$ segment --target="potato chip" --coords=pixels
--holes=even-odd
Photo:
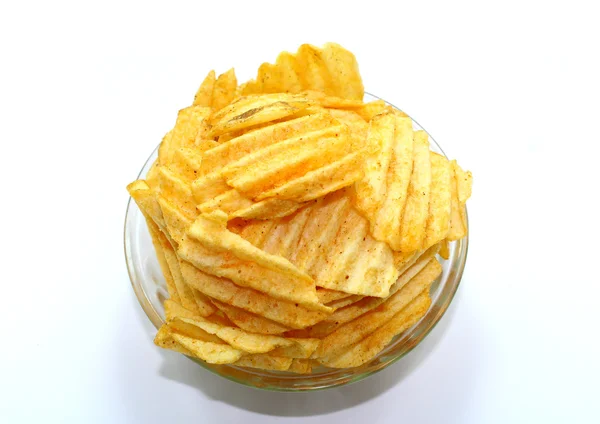
[[[195,96],[193,104],[195,106],[211,107],[213,102],[213,93],[215,85],[216,79],[215,71],[211,70],[205,78],[201,84]]]
[[[161,243],[167,264],[173,277],[175,287],[179,296],[181,305],[185,308],[193,312],[198,315],[208,316],[215,311],[209,301],[202,310],[200,310],[192,292],[193,289],[186,284],[182,276],[179,264],[179,260],[170,243],[165,239],[161,239]]]
[[[439,254],[443,259],[448,260],[450,255],[449,249],[449,245],[448,240],[444,239],[440,244],[441,245]]]
[[[221,174],[229,185],[248,196],[260,200],[264,198],[263,192],[277,188],[304,175],[308,172],[321,168],[351,153],[352,146],[349,142],[349,135],[346,127],[339,125],[301,135],[270,146],[248,155],[237,161],[226,166],[221,170]]]
[[[291,115],[299,111],[312,105],[314,103],[304,96],[278,93],[243,97],[235,101],[222,109],[211,117],[210,122],[212,126],[210,131],[213,136],[217,136],[231,131],[235,131],[272,121]]]
[[[451,164],[451,208],[449,228],[446,238],[449,242],[463,238],[467,234],[466,220],[466,216],[463,204],[459,201],[458,194],[458,186],[456,168],[456,167],[452,161]]]
[[[357,302],[364,298],[364,296],[358,295],[351,295],[344,298],[327,303],[327,306],[331,308],[335,311],[335,310],[340,309]]]
[[[213,109],[201,106],[190,106],[179,111],[175,126],[164,138],[159,149],[159,163],[162,165],[169,165],[173,160],[174,152],[181,147],[193,147],[197,138],[199,137],[203,138],[207,136],[208,132],[208,124],[207,119]]]
[[[331,86],[332,80],[326,65],[321,56],[321,52],[314,46],[307,44],[303,44],[299,48],[296,54],[295,70],[304,89],[319,91],[331,95],[336,94]]]
[[[286,358],[276,357],[265,354],[258,354],[256,355],[248,355],[244,356],[234,363],[233,365],[274,371],[287,371],[293,363],[293,358]]]
[[[371,102],[365,103],[359,108],[353,108],[353,111],[359,115],[367,122],[369,122],[377,115],[384,112],[386,109],[391,110],[386,104],[383,100],[376,100]]]
[[[333,118],[327,113],[323,112],[319,112],[314,114],[308,115],[256,129],[234,138],[228,142],[218,145],[214,149],[208,150],[204,153],[201,168],[202,175],[219,170],[229,163],[234,162],[251,153],[276,143],[310,131],[322,129],[333,125]]]
[[[216,364],[227,364],[232,363],[238,360],[243,356],[244,352],[234,348],[226,344],[214,343],[192,338],[175,332],[171,334],[172,339],[181,346],[189,351],[192,355],[209,363]]]
[[[208,214],[216,211],[220,211],[226,214],[229,219],[241,218],[248,219],[270,219],[288,216],[303,206],[303,203],[289,200],[273,198],[256,202],[243,195],[233,188],[197,206],[198,210],[204,214]]]
[[[371,122],[367,140],[367,144],[374,146],[370,155],[367,155],[364,167],[364,177],[355,184],[356,195],[355,199],[357,208],[367,217],[374,217],[383,204],[387,189],[387,179],[388,172],[392,159],[394,143],[395,125],[396,118],[392,112],[375,116]]]
[[[192,352],[185,348],[177,342],[176,342],[172,336],[172,330],[166,325],[162,325],[155,336],[154,343],[161,348],[172,350],[179,353],[192,357],[195,355]]]
[[[287,371],[298,374],[310,374],[312,371],[312,361],[309,359],[293,359]]]
[[[327,289],[321,287],[317,287],[317,295],[321,303],[326,304],[337,301],[342,300],[349,297],[353,297],[354,295],[340,291]]]
[[[201,157],[201,153],[197,147],[193,148],[181,147],[174,151],[172,163],[167,166],[169,170],[188,183],[198,178],[200,170],[202,158]]]
[[[393,252],[385,243],[374,240],[368,233],[368,221],[364,218],[353,208],[349,208],[342,214],[334,218],[340,222],[340,226],[335,237],[329,244],[325,256],[326,260],[320,262],[314,278],[317,285],[321,287],[353,294],[383,297],[387,296],[390,288],[398,276],[398,271],[395,266]]]
[[[330,361],[346,348],[360,341],[387,322],[393,317],[421,293],[426,290],[442,271],[441,265],[437,261],[433,260],[426,265],[424,269],[411,279],[407,285],[376,308],[354,320],[340,327],[323,339],[321,344],[317,350],[316,355],[321,363],[328,365]]]
[[[157,224],[160,229],[164,231],[166,229],[166,225],[164,219],[160,206],[154,194],[148,185],[144,180],[137,180],[127,185],[127,190],[138,206],[146,218],[151,220]]]
[[[311,211],[309,208],[304,208],[297,213],[277,221],[272,227],[262,242],[260,248],[266,252],[289,260],[297,245],[302,231],[307,221]]]
[[[363,107],[364,103],[360,100],[356,100],[338,97],[334,95],[327,95],[324,91],[307,90],[302,92],[302,94],[315,101],[323,107],[333,109],[335,112],[339,109],[358,109]]]
[[[426,248],[444,239],[445,238],[449,228],[451,204],[451,185],[450,162],[443,156],[431,151],[431,199],[429,207],[429,214],[427,218],[424,246]]]
[[[416,131],[414,134],[414,155],[413,170],[408,189],[408,193],[400,227],[400,239],[399,244],[395,245],[391,243],[392,248],[405,252],[410,252],[420,249],[423,245],[429,207],[431,180],[431,167],[428,135],[423,131]]]
[[[465,171],[459,166],[454,159],[451,164],[453,168],[456,177],[457,183],[457,193],[458,201],[463,204],[471,197],[472,185],[472,175],[470,171]]]
[[[190,219],[194,219],[197,215],[196,204],[193,197],[191,187],[176,174],[170,170],[165,166],[160,166],[158,172],[161,192],[160,196],[163,198],[176,205],[178,211]]]
[[[400,250],[401,239],[400,230],[403,213],[408,195],[408,189],[413,167],[414,144],[411,118],[405,118],[394,116],[395,124],[394,138],[389,163],[389,167],[386,171],[386,188],[383,199],[380,199],[381,205],[374,215],[365,211],[371,222],[371,231],[374,238],[387,242],[394,250]],[[358,199],[363,194],[357,189]]]
[[[431,303],[428,293],[425,291],[419,295],[408,305],[385,324],[370,335],[337,356],[333,358],[326,358],[323,360],[319,360],[322,364],[334,368],[338,368],[357,367],[367,362],[373,358],[390,343],[394,336],[403,332],[411,327],[419,321],[426,313]]]
[[[147,224],[152,240],[156,255],[158,261],[165,280],[170,299],[171,299],[179,303],[181,301],[174,282],[173,276],[168,265],[162,245],[168,242],[166,238],[157,225],[151,219],[147,219]],[[165,239],[163,243],[161,237]]]
[[[331,82],[333,90],[331,94],[347,99],[362,100],[364,95],[364,89],[358,68],[358,64],[355,57],[352,53],[335,43],[327,43],[322,47],[321,56],[329,72],[332,77]]]
[[[177,322],[182,323],[200,330],[197,335],[191,336],[200,340],[215,342],[210,340],[206,340],[206,335],[216,337],[220,340],[216,343],[224,342],[236,349],[253,354],[270,352],[272,356],[296,358],[307,358],[311,356],[319,345],[319,339],[298,339],[286,338],[278,336],[254,333],[248,332],[239,328],[224,326],[201,317],[190,318],[179,316],[175,316],[168,321],[169,325],[173,322]]]
[[[265,252],[257,248],[239,236],[227,230],[224,222],[217,222],[200,215],[188,230],[188,236],[181,245],[178,252],[182,258],[191,262],[200,269],[216,276],[228,278],[240,285],[250,287],[268,294],[273,297],[283,300],[293,301],[316,310],[329,311],[326,307],[318,302],[314,282],[310,276],[285,259]]]
[[[310,209],[310,214],[299,240],[298,245],[290,260],[298,267],[305,270],[311,275],[315,275],[320,266],[325,260],[331,243],[336,235],[341,224],[340,220],[330,218],[340,216],[347,212],[351,206],[349,197],[345,189],[332,193],[319,200],[314,205],[306,207]]]
[[[226,315],[235,325],[244,330],[255,333],[265,334],[280,335],[291,328],[268,319],[236,307],[213,299],[212,301],[214,305]]]
[[[189,284],[209,297],[230,305],[237,307],[294,329],[304,328],[314,324],[326,318],[329,314],[325,312],[309,310],[301,305],[276,299],[255,290],[235,285],[231,280],[210,275],[199,270],[187,262],[182,262],[181,268],[182,274]]]
[[[234,70],[233,68],[219,76],[214,85],[213,97],[211,106],[216,111],[218,111],[230,103],[234,98],[237,85],[237,81]]]
[[[334,313],[302,333],[290,333],[290,336],[301,337],[316,337],[321,338],[331,333],[344,324],[349,322],[378,307],[390,298],[364,297],[364,298],[345,307],[337,309]],[[433,259],[438,250],[438,246],[434,246],[421,255],[410,268],[407,269],[390,288],[390,297],[396,293],[401,289],[414,277],[426,267]]]

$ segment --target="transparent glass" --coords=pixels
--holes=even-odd
[[[458,288],[463,272],[467,256],[468,236],[461,240],[450,244],[450,255],[448,260],[439,259],[443,266],[443,272],[432,285],[430,292],[432,304],[425,316],[411,328],[395,337],[389,345],[372,360],[360,367],[346,369],[314,368],[311,374],[300,375],[284,372],[259,370],[228,365],[214,365],[190,358],[207,370],[241,384],[268,390],[285,391],[304,391],[324,389],[343,385],[358,381],[379,371],[399,360],[421,342],[442,318],[449,306]],[[155,327],[159,328],[164,323],[164,313],[163,302],[168,296],[166,286],[144,218],[134,201],[130,199],[127,206],[124,233],[125,256],[132,287],[143,309]],[[147,160],[139,174],[138,178],[144,177],[157,156],[157,147]],[[441,154],[445,154],[441,148],[430,135],[431,149]],[[365,93],[365,102],[380,98]],[[413,120],[414,129],[423,129],[420,125]]]

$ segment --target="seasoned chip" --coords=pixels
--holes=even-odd
[[[312,372],[312,361],[309,359],[293,359],[291,364],[287,370],[287,371],[298,374],[308,374]]]
[[[344,324],[349,322],[376,308],[388,300],[389,298],[365,297],[364,298],[343,308],[338,309],[331,315],[302,333],[291,333],[290,336],[315,337],[321,338],[331,333]],[[402,274],[390,289],[390,297],[395,294],[406,285],[409,281],[429,264],[433,259],[438,250],[438,246],[434,246],[418,258],[415,263]]]
[[[429,207],[429,214],[427,218],[424,246],[426,248],[437,243],[445,238],[448,232],[450,219],[451,201],[451,174],[449,161],[443,156],[433,152],[431,154],[431,199]]]
[[[332,94],[344,98],[358,100],[362,100],[364,95],[364,89],[358,68],[358,64],[355,57],[352,53],[335,43],[326,43],[322,49],[321,56],[327,67],[332,78],[333,90]]]
[[[313,354],[319,343],[319,339],[300,339],[286,338],[278,336],[254,333],[248,332],[239,328],[226,326],[220,324],[198,316],[191,318],[183,316],[173,316],[168,321],[169,326],[175,325],[174,330],[179,331],[177,325],[183,325],[181,333],[184,334],[189,331],[186,335],[197,339],[214,343],[226,343],[234,348],[244,352],[253,354],[270,352],[274,356],[297,358],[308,358]],[[191,327],[193,330],[186,330]],[[216,341],[212,340],[216,336]]]
[[[388,321],[421,293],[426,290],[442,271],[441,265],[435,260],[428,263],[423,270],[413,277],[407,285],[376,308],[354,320],[340,327],[332,333],[323,339],[321,344],[317,350],[316,355],[321,363],[328,365],[329,361],[335,357],[346,348],[360,341]]]
[[[367,362],[376,356],[391,341],[394,336],[403,332],[411,327],[419,321],[426,313],[431,303],[428,293],[425,291],[419,295],[408,305],[381,327],[371,334],[334,358],[326,358],[320,362],[330,367],[337,368],[357,367]]]
[[[307,44],[303,44],[299,48],[296,54],[295,70],[304,89],[319,91],[331,95],[335,94],[335,90],[331,86],[332,80],[328,70],[327,65],[321,57],[321,52],[314,46]]]
[[[394,249],[406,252],[411,252],[420,249],[423,244],[429,207],[431,179],[431,167],[428,135],[423,131],[416,131],[414,134],[414,155],[413,170],[408,189],[408,193],[400,227],[400,239],[398,245],[390,244]]]
[[[168,243],[167,239],[156,224],[150,219],[146,219],[147,224],[158,261],[165,280],[170,299],[171,299],[179,303],[181,301],[175,285],[173,277],[166,259],[163,247],[163,243]],[[160,240],[164,237],[164,242]]]
[[[210,131],[214,137],[227,132],[239,130],[292,115],[297,112],[312,105],[314,103],[304,96],[287,94],[264,94],[266,95],[249,96],[240,98],[222,109],[211,117],[210,122],[212,126]]]
[[[189,284],[209,297],[230,305],[237,307],[294,329],[300,329],[310,326],[326,318],[329,314],[325,312],[309,310],[301,305],[276,299],[255,290],[235,285],[231,280],[210,275],[199,270],[187,262],[182,262],[181,267],[182,274]]]
[[[365,103],[359,108],[354,108],[353,111],[361,116],[366,122],[370,122],[376,115],[381,113],[385,111],[388,107],[383,100],[376,100],[371,102]]]
[[[287,371],[293,363],[293,358],[288,358],[276,357],[265,354],[259,354],[255,355],[245,355],[233,364],[237,366],[254,368],[267,370],[280,371]]]
[[[339,125],[304,134],[275,144],[246,156],[239,160],[226,166],[221,170],[221,174],[229,185],[250,197],[259,200],[264,198],[263,192],[277,188],[306,174],[307,172],[321,168],[351,153],[352,146],[350,142],[347,127]]]
[[[234,138],[209,150],[204,153],[201,168],[202,175],[219,170],[229,163],[236,161],[249,154],[266,147],[286,139],[294,137],[300,134],[325,128],[333,125],[333,119],[328,113],[322,112],[313,114],[278,123],[254,130]]]
[[[205,138],[208,133],[208,125],[207,118],[213,109],[197,105],[185,108],[179,111],[174,128],[166,135],[159,149],[159,163],[162,165],[167,165],[171,163],[176,150],[182,147],[193,147],[197,138]]]
[[[218,111],[231,102],[234,98],[237,85],[237,81],[234,70],[233,68],[219,76],[214,85],[214,91],[211,105],[214,110]]]
[[[454,241],[463,238],[467,232],[465,206],[460,201],[458,197],[458,188],[456,166],[452,161],[451,164],[451,208],[449,230],[447,234],[447,241]]]
[[[165,230],[166,226],[162,212],[162,211],[156,197],[148,185],[144,180],[137,180],[127,185],[127,190],[138,206],[146,218],[151,220],[156,223],[161,230]]]
[[[171,335],[174,341],[189,351],[192,355],[209,363],[216,364],[227,364],[235,362],[243,356],[244,352],[234,348],[226,344],[214,343],[192,338],[179,333],[173,332]]]
[[[182,258],[193,263],[198,268],[208,273],[221,277],[229,278],[237,284],[255,289],[278,299],[296,302],[310,308],[317,310],[328,311],[328,308],[318,302],[314,281],[310,276],[285,259],[265,252],[257,248],[238,235],[227,230],[225,222],[217,222],[200,215],[189,229],[188,235],[180,246],[178,252]]]
[[[215,306],[220,310],[237,326],[244,330],[255,333],[279,335],[290,329],[289,327],[283,325],[268,319],[236,307],[213,299],[212,301]]]
[[[215,85],[216,79],[215,71],[211,70],[205,78],[199,88],[195,96],[193,105],[197,106],[210,107],[212,106],[213,98],[213,93]]]
[[[393,142],[389,166],[386,170],[386,188],[384,192],[384,197],[379,199],[381,205],[375,214],[365,212],[370,220],[373,237],[379,240],[386,241],[394,250],[400,250],[401,242],[400,228],[406,201],[408,196],[408,189],[413,168],[414,146],[412,123],[410,118],[399,117],[394,115],[395,127]],[[361,197],[361,192],[357,189],[357,195]]]

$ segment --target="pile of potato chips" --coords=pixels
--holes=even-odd
[[[341,368],[360,366],[374,357],[397,335],[417,323],[430,307],[429,287],[443,270],[436,257],[447,255],[447,243],[467,235],[465,203],[470,196],[472,177],[454,162],[430,150],[427,133],[413,130],[411,118],[381,101],[363,103],[363,86],[354,55],[335,43],[319,48],[303,44],[295,54],[281,53],[274,64],[261,64],[256,79],[239,85],[232,69],[217,78],[212,70],[198,89],[193,105],[180,111],[174,128],[162,139],[158,158],[145,179],[132,182],[127,188],[144,214],[171,298],[165,301],[166,321],[155,338],[155,344],[212,363],[309,374],[314,366]]]

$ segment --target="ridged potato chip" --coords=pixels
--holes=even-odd
[[[301,329],[313,325],[327,317],[330,313],[312,310],[295,303],[278,300],[258,291],[248,288],[235,285],[232,281],[225,278],[220,278],[203,272],[192,265],[184,261],[181,265],[182,274],[187,282],[192,286],[209,297],[266,318],[294,329]]]
[[[411,279],[408,284],[376,308],[354,320],[340,327],[324,338],[315,355],[321,363],[328,365],[346,348],[360,341],[379,328],[391,319],[422,292],[428,289],[430,284],[438,277],[442,270],[441,265],[436,261],[430,261],[424,269]]]

